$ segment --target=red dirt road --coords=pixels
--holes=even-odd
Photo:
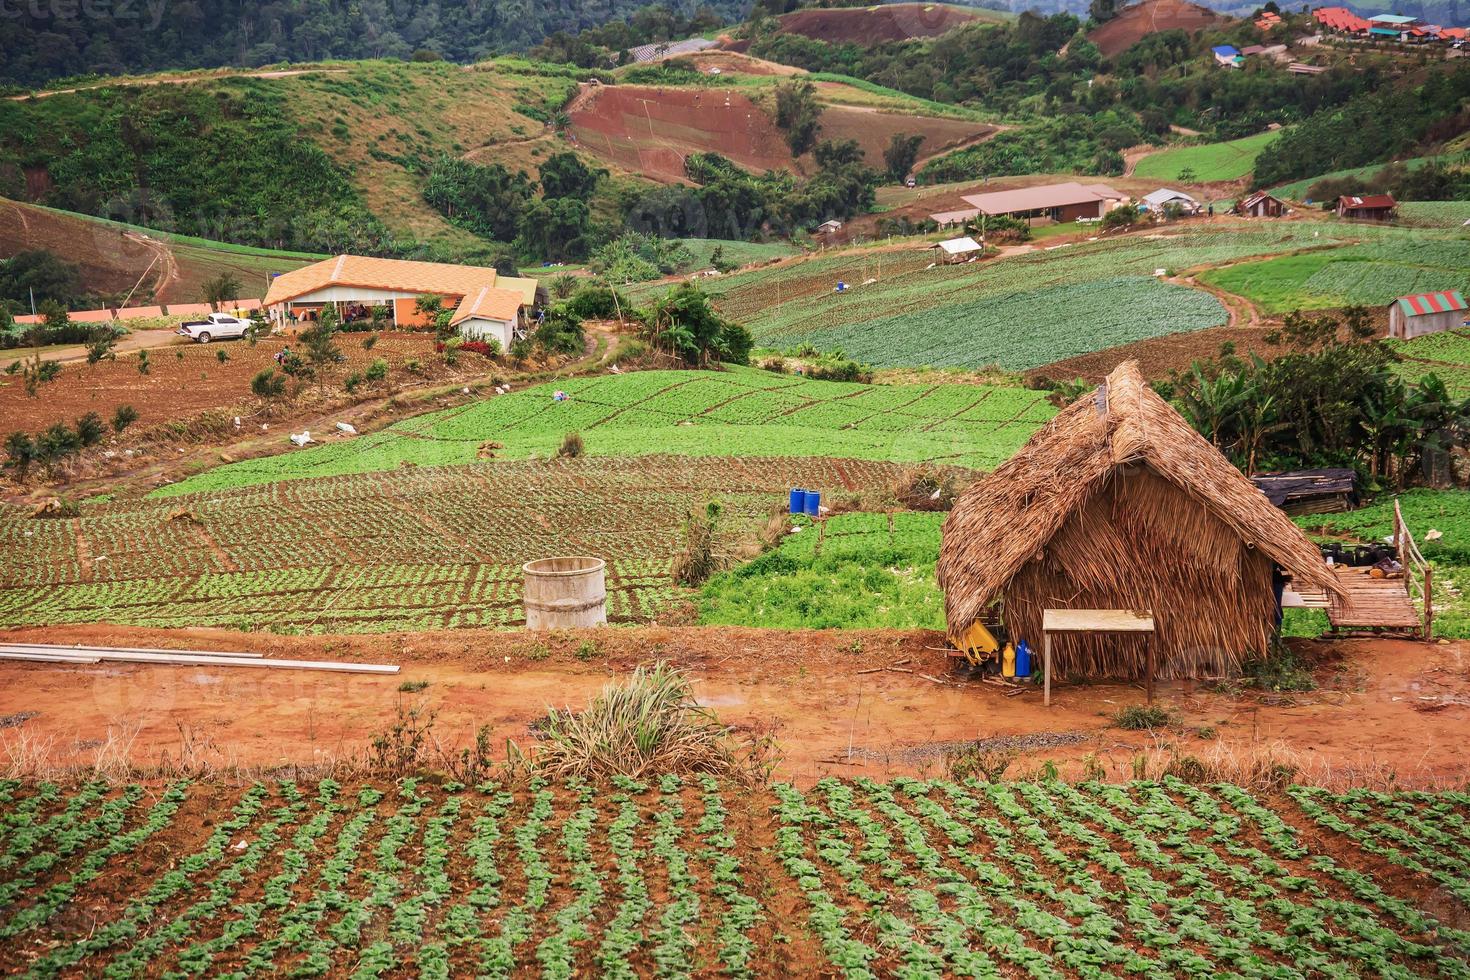
[[[1074,774],[1091,755],[1115,778],[1129,778],[1140,753],[1159,767],[1173,754],[1239,760],[1284,743],[1286,755],[1316,781],[1379,780],[1391,768],[1406,785],[1463,781],[1470,772],[1460,746],[1470,721],[1470,644],[1427,645],[1400,640],[1304,644],[1319,661],[1319,691],[1298,695],[1225,695],[1161,684],[1160,701],[1177,713],[1179,724],[1156,739],[1110,727],[1109,715],[1144,696],[1128,684],[1059,685],[1050,711],[1033,689],[1012,697],[988,683],[928,680],[946,676],[937,634],[881,632],[784,632],[719,628],[621,628],[535,637],[523,632],[464,632],[363,637],[286,637],[204,630],[180,632],[100,626],[0,631],[0,640],[260,651],[274,656],[400,663],[401,674],[388,677],[279,670],[0,664],[0,718],[30,711],[36,716],[0,733],[0,769],[12,754],[39,747],[54,764],[87,763],[113,737],[140,766],[177,758],[183,746],[214,765],[268,766],[359,758],[370,737],[391,725],[399,704],[423,703],[439,710],[435,734],[446,746],[466,744],[477,726],[490,724],[495,744],[532,742],[528,725],[551,705],[581,707],[605,683],[638,664],[665,658],[691,671],[699,698],[738,730],[776,736],[783,758],[779,775],[804,782],[832,773],[848,775],[939,774],[944,743],[1000,736],[1033,736],[1042,747],[1023,752],[1012,774],[1033,771],[1047,758]],[[597,644],[597,655],[583,663],[574,653],[585,638]],[[430,682],[421,694],[400,694],[399,685],[412,679]],[[911,673],[857,671],[898,662]],[[1198,729],[1213,729],[1218,738],[1199,738]]]

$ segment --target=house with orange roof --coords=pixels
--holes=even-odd
[[[498,341],[504,350],[527,330],[526,311],[535,306],[538,283],[533,279],[500,276],[495,268],[341,255],[274,277],[263,303],[273,321],[282,326],[317,318],[324,307],[333,306],[345,323],[372,316],[373,307],[386,307],[396,328],[429,327],[432,318],[418,309],[420,297],[433,297],[452,312],[451,322],[466,339]]]

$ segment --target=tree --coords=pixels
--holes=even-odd
[[[106,432],[106,427],[101,417],[95,412],[88,412],[76,420],[75,431],[82,447],[91,447],[101,442]]]
[[[86,360],[88,365],[95,365],[104,359],[115,360],[116,356],[114,350],[118,335],[109,327],[104,327],[96,336],[95,340],[89,345]]]
[[[63,423],[57,422],[45,430],[36,441],[36,461],[46,468],[48,475],[54,475],[56,468],[79,453],[82,446],[82,440],[74,431]]]
[[[1089,18],[1096,24],[1103,24],[1117,16],[1117,0],[1091,0],[1088,9]]]
[[[432,163],[424,188],[424,199],[453,223],[483,237],[507,243],[514,238],[523,211],[533,199],[533,185],[524,171],[512,173],[500,164],[479,165],[454,157],[442,156]]]
[[[36,303],[49,300],[65,308],[79,305],[87,299],[80,268],[47,250],[29,250],[20,252],[0,263],[0,300],[14,300],[28,310],[33,290]]]
[[[571,198],[554,198],[535,202],[522,214],[517,244],[524,252],[551,261],[576,261],[586,258],[590,248],[592,231],[589,206],[582,200]]]
[[[242,283],[230,270],[224,270],[217,275],[207,280],[203,285],[203,291],[206,301],[217,310],[221,309],[225,304],[235,302],[238,298]]]
[[[575,153],[561,152],[548,157],[539,167],[539,175],[543,196],[547,198],[577,198],[588,201],[595,190],[600,179],[608,174],[608,170],[589,168]]]
[[[884,161],[888,176],[895,183],[901,183],[906,180],[917,159],[919,149],[926,138],[922,135],[910,135],[896,132],[891,138],[889,144],[884,153]]]
[[[130,405],[122,404],[115,411],[111,423],[112,428],[115,434],[120,434],[138,419],[139,415],[136,409]]]
[[[690,283],[683,283],[656,301],[645,314],[645,338],[656,348],[682,358],[691,365],[704,368],[715,362],[747,364],[753,341],[748,331],[742,326],[719,315],[712,307],[707,296],[696,286]]]
[[[328,367],[345,361],[345,357],[334,342],[338,329],[338,316],[335,306],[328,304],[323,307],[317,320],[300,334],[300,347],[305,353],[305,359],[310,366],[310,373],[320,377]]]
[[[789,148],[794,156],[801,156],[814,146],[821,128],[820,119],[822,108],[816,97],[816,89],[813,83],[805,79],[796,80],[776,86],[776,125],[784,131]]]
[[[9,434],[5,442],[6,459],[3,468],[13,470],[19,483],[25,481],[32,464],[36,462],[38,450],[35,441],[26,433],[17,431]]]

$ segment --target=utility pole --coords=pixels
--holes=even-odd
[[[29,290],[30,298],[31,313],[34,317],[36,313],[36,306],[34,296],[34,288],[30,286]]]

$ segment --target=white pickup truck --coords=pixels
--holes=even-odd
[[[251,325],[251,321],[222,313],[211,313],[205,320],[185,322],[178,329],[178,334],[203,344],[207,344],[214,339],[223,339],[244,337]]]

